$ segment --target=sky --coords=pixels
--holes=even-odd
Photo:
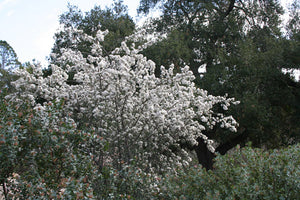
[[[113,3],[113,0],[0,0],[0,40],[5,40],[15,51],[21,63],[30,62],[34,59],[44,65],[48,64],[45,58],[49,55],[54,42],[53,36],[59,26],[59,16],[63,13],[68,11],[67,7],[68,3],[78,6],[79,9],[84,12],[91,10],[95,5],[99,5],[103,9]],[[136,10],[139,4],[139,0],[124,0],[124,4],[128,6],[129,13],[135,21],[137,14]],[[289,4],[292,0],[281,0],[282,5],[285,6]]]
[[[110,6],[113,2],[112,0],[0,0],[0,40],[5,40],[15,51],[21,63],[31,61],[34,59],[46,65],[46,57],[49,55],[54,42],[53,36],[59,27],[59,16],[63,13],[68,11],[67,4],[76,5],[83,12],[91,10],[95,5],[99,5],[103,10],[106,6]],[[124,4],[128,6],[129,13],[134,19],[137,14],[136,10],[139,4],[139,0],[124,0]]]

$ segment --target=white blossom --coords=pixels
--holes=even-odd
[[[225,111],[235,100],[224,97],[208,95],[207,91],[197,88],[193,82],[195,78],[188,66],[184,67],[180,73],[174,73],[174,65],[168,68],[161,67],[161,77],[155,77],[155,63],[138,53],[138,49],[127,47],[126,42],[122,42],[121,47],[117,49],[109,56],[102,56],[102,48],[98,41],[103,41],[107,31],[98,31],[96,37],[86,36],[80,31],[67,29],[71,33],[75,31],[81,40],[87,40],[93,43],[90,55],[86,58],[78,51],[70,49],[61,49],[62,55],[57,57],[58,65],[51,65],[52,73],[49,77],[43,77],[40,69],[36,69],[30,74],[24,68],[17,72],[20,77],[14,84],[17,90],[15,94],[7,97],[17,102],[25,98],[30,100],[37,109],[42,109],[43,105],[34,103],[37,98],[42,98],[48,101],[65,99],[64,112],[69,113],[79,126],[88,123],[90,127],[94,127],[98,135],[109,144],[108,152],[100,151],[102,153],[108,153],[113,163],[120,161],[129,162],[134,159],[137,164],[146,168],[150,171],[154,169],[163,171],[171,168],[172,164],[187,165],[191,162],[190,154],[179,147],[182,140],[196,146],[198,137],[203,138],[210,151],[214,152],[213,141],[208,139],[202,132],[207,128],[211,128],[217,124],[234,132],[238,124],[232,116],[224,116],[220,113],[215,113],[211,110],[215,104],[221,104]],[[74,80],[77,84],[67,84],[69,72],[75,72]],[[45,120],[45,126],[50,123]],[[171,146],[177,150],[170,148]]]

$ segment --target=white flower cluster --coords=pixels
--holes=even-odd
[[[106,152],[116,165],[121,162],[129,163],[133,161],[149,170],[156,169],[165,170],[175,165],[187,165],[191,160],[189,153],[180,147],[182,141],[192,144],[197,144],[196,138],[202,137],[207,143],[210,150],[214,151],[212,142],[202,133],[205,128],[211,128],[219,123],[224,127],[236,131],[237,122],[230,116],[224,116],[220,113],[215,113],[211,110],[215,104],[221,104],[225,110],[235,100],[209,95],[205,91],[194,86],[194,76],[187,66],[183,68],[181,73],[174,73],[172,65],[168,70],[161,66],[161,78],[154,75],[155,63],[127,46],[125,42],[109,56],[103,56],[100,43],[107,32],[99,31],[95,39],[85,35],[78,30],[76,34],[82,37],[78,37],[93,43],[91,53],[85,59],[80,52],[69,49],[61,49],[62,55],[57,59],[60,64],[51,66],[52,70],[52,75],[43,78],[40,67],[32,67],[34,72],[30,73],[24,69],[18,72],[20,78],[14,84],[19,91],[9,98],[18,101],[27,96],[34,106],[40,107],[44,105],[35,104],[37,97],[49,101],[65,99],[64,110],[69,113],[79,126],[88,123],[109,146]],[[74,85],[67,82],[70,73],[74,73]]]

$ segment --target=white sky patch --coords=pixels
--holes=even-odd
[[[39,60],[43,66],[47,65],[46,57],[51,54],[51,49],[54,43],[54,35],[57,30],[57,24],[52,24],[54,25],[49,26],[49,28],[44,30],[39,33],[37,38],[35,39],[34,44],[35,53],[39,58],[43,58]]]
[[[295,0],[282,0],[280,1],[282,6],[283,6],[285,12],[283,16],[281,18],[283,21],[283,25],[284,27],[288,22],[289,14],[289,10],[288,10],[294,1]],[[286,69],[283,69],[282,72],[285,73],[289,73],[291,77],[293,77],[296,81],[300,81],[300,70],[298,69],[294,69],[290,70]],[[284,28],[283,26],[283,32],[284,30],[285,32]]]
[[[8,11],[6,15],[8,16],[6,17],[11,17],[15,12],[15,10],[12,10]]]
[[[296,69],[292,69],[288,70],[289,69],[283,69],[282,72],[286,74],[287,73],[289,73],[291,77],[293,77],[296,81],[300,81],[300,70]]]
[[[206,64],[201,65],[198,69],[198,72],[201,74],[206,73]]]
[[[11,45],[17,54],[19,59],[22,63],[30,61],[34,59],[41,62],[42,64],[46,63],[46,57],[49,55],[54,43],[54,39],[53,38],[56,31],[59,27],[59,16],[68,10],[67,5],[69,4],[77,6],[84,13],[90,10],[97,5],[104,9],[112,4],[112,0],[67,0],[47,0],[49,1],[41,0],[0,0],[0,22],[1,26],[0,33],[0,40],[5,40]],[[128,12],[133,18],[137,16],[136,10],[139,4],[139,0],[124,0],[124,4],[128,6]]]
[[[282,6],[283,6],[284,10],[285,13],[281,16],[281,18],[283,22],[284,25],[287,24],[289,16],[289,12],[288,8],[290,7],[293,2],[293,0],[282,0],[280,1]]]
[[[59,27],[58,15],[62,14],[60,10],[56,8],[55,7],[51,13],[46,16],[45,17],[45,21],[47,25],[47,26],[39,31],[36,38],[34,39],[33,44],[34,54],[38,59],[36,60],[42,64],[42,66],[47,66],[48,64],[48,60],[47,60],[51,52],[51,48],[52,48],[55,41],[54,39],[54,35],[57,31]],[[31,60],[36,58],[32,57]]]
[[[8,5],[13,4],[17,2],[17,0],[4,0],[0,2],[0,11],[6,7]]]
[[[35,59],[43,63],[46,62],[45,58],[49,55],[54,43],[54,34],[59,27],[59,16],[68,10],[67,6],[68,2],[72,5],[76,5],[83,13],[92,9],[96,5],[100,6],[104,10],[106,6],[110,6],[113,2],[112,0],[47,0],[0,0],[0,22],[1,26],[0,33],[0,40],[5,40],[13,47],[22,63]],[[140,24],[144,21],[143,17],[137,19],[137,9],[139,5],[139,0],[124,0],[124,4],[128,6],[129,15],[132,16],[136,23]],[[281,0],[282,6],[287,6],[291,4],[293,0]],[[155,17],[160,15],[159,11],[155,10],[150,14]]]

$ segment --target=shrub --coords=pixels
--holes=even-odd
[[[103,138],[99,137],[93,130],[89,131],[78,130],[74,121],[69,117],[65,117],[66,113],[62,110],[64,101],[57,102],[55,101],[48,103],[43,106],[38,106],[33,109],[31,105],[25,101],[20,104],[5,101],[4,94],[1,92],[0,113],[0,182],[2,187],[0,191],[6,199],[122,199],[136,198],[140,199],[149,198],[157,191],[157,184],[158,178],[153,174],[144,172],[132,162],[130,166],[125,163],[120,163],[118,169],[114,168],[108,157],[99,154],[98,148],[105,153],[109,148],[109,143],[103,143]],[[99,168],[99,159],[104,159],[104,165]]]
[[[242,148],[237,148],[230,154],[223,156],[217,156],[213,171],[207,171],[200,167],[193,167],[186,169],[178,169],[177,174],[172,174],[163,179],[159,186],[161,190],[160,194],[160,198],[171,199],[255,199],[295,199],[299,198],[300,184],[300,144],[283,149],[270,151],[264,151],[261,149],[255,149],[250,147]]]
[[[9,103],[1,98],[0,107],[0,180],[3,192],[6,199],[15,199],[19,198],[24,199],[46,199],[61,198],[72,199],[77,198],[88,199],[92,197],[93,191],[91,185],[95,170],[92,165],[91,160],[84,149],[84,142],[91,139],[92,135],[76,129],[76,125],[71,118],[61,116],[61,108],[63,102],[57,102],[49,103],[43,107],[36,107],[35,111],[27,102],[17,106],[13,103]]]
[[[193,82],[195,77],[187,65],[176,74],[174,65],[167,68],[161,67],[161,77],[155,77],[155,63],[142,55],[134,46],[128,47],[125,41],[121,43],[121,47],[117,48],[108,55],[103,54],[103,48],[101,44],[108,32],[99,30],[95,37],[84,34],[82,31],[66,28],[65,32],[74,37],[74,47],[76,47],[76,41],[85,41],[91,43],[91,50],[86,57],[75,48],[61,49],[61,54],[57,55],[56,65],[51,64],[51,74],[44,78],[41,66],[32,66],[30,73],[25,69],[21,69],[16,72],[21,77],[13,84],[16,88],[16,92],[8,97],[13,101],[22,102],[18,97],[27,98],[34,106],[38,106],[38,99],[48,102],[65,99],[64,111],[71,114],[71,116],[82,129],[87,123],[89,127],[94,127],[95,131],[99,137],[103,138],[105,144],[109,144],[108,152],[101,151],[102,147],[97,148],[97,152],[93,153],[97,158],[100,154],[98,165],[102,169],[104,160],[101,156],[107,153],[107,157],[111,158],[115,169],[122,170],[118,165],[122,162],[129,164],[135,158],[136,165],[146,171],[155,171],[159,173],[164,173],[177,165],[188,165],[192,159],[189,151],[180,147],[180,143],[188,144],[192,146],[197,144],[197,139],[202,138],[206,143],[210,151],[214,151],[213,141],[208,138],[205,131],[219,125],[232,131],[236,131],[237,123],[233,117],[215,111],[215,106],[221,106],[223,110],[227,110],[230,105],[238,103],[233,98],[209,95],[207,91],[197,88]]]
[[[139,168],[133,165],[124,165],[121,170],[116,170],[109,166],[105,167],[102,172],[97,181],[95,181],[95,188],[94,192],[98,199],[106,199],[104,200],[111,199],[153,199],[158,192],[159,191],[158,184],[161,178],[153,173],[147,173],[143,171]]]

